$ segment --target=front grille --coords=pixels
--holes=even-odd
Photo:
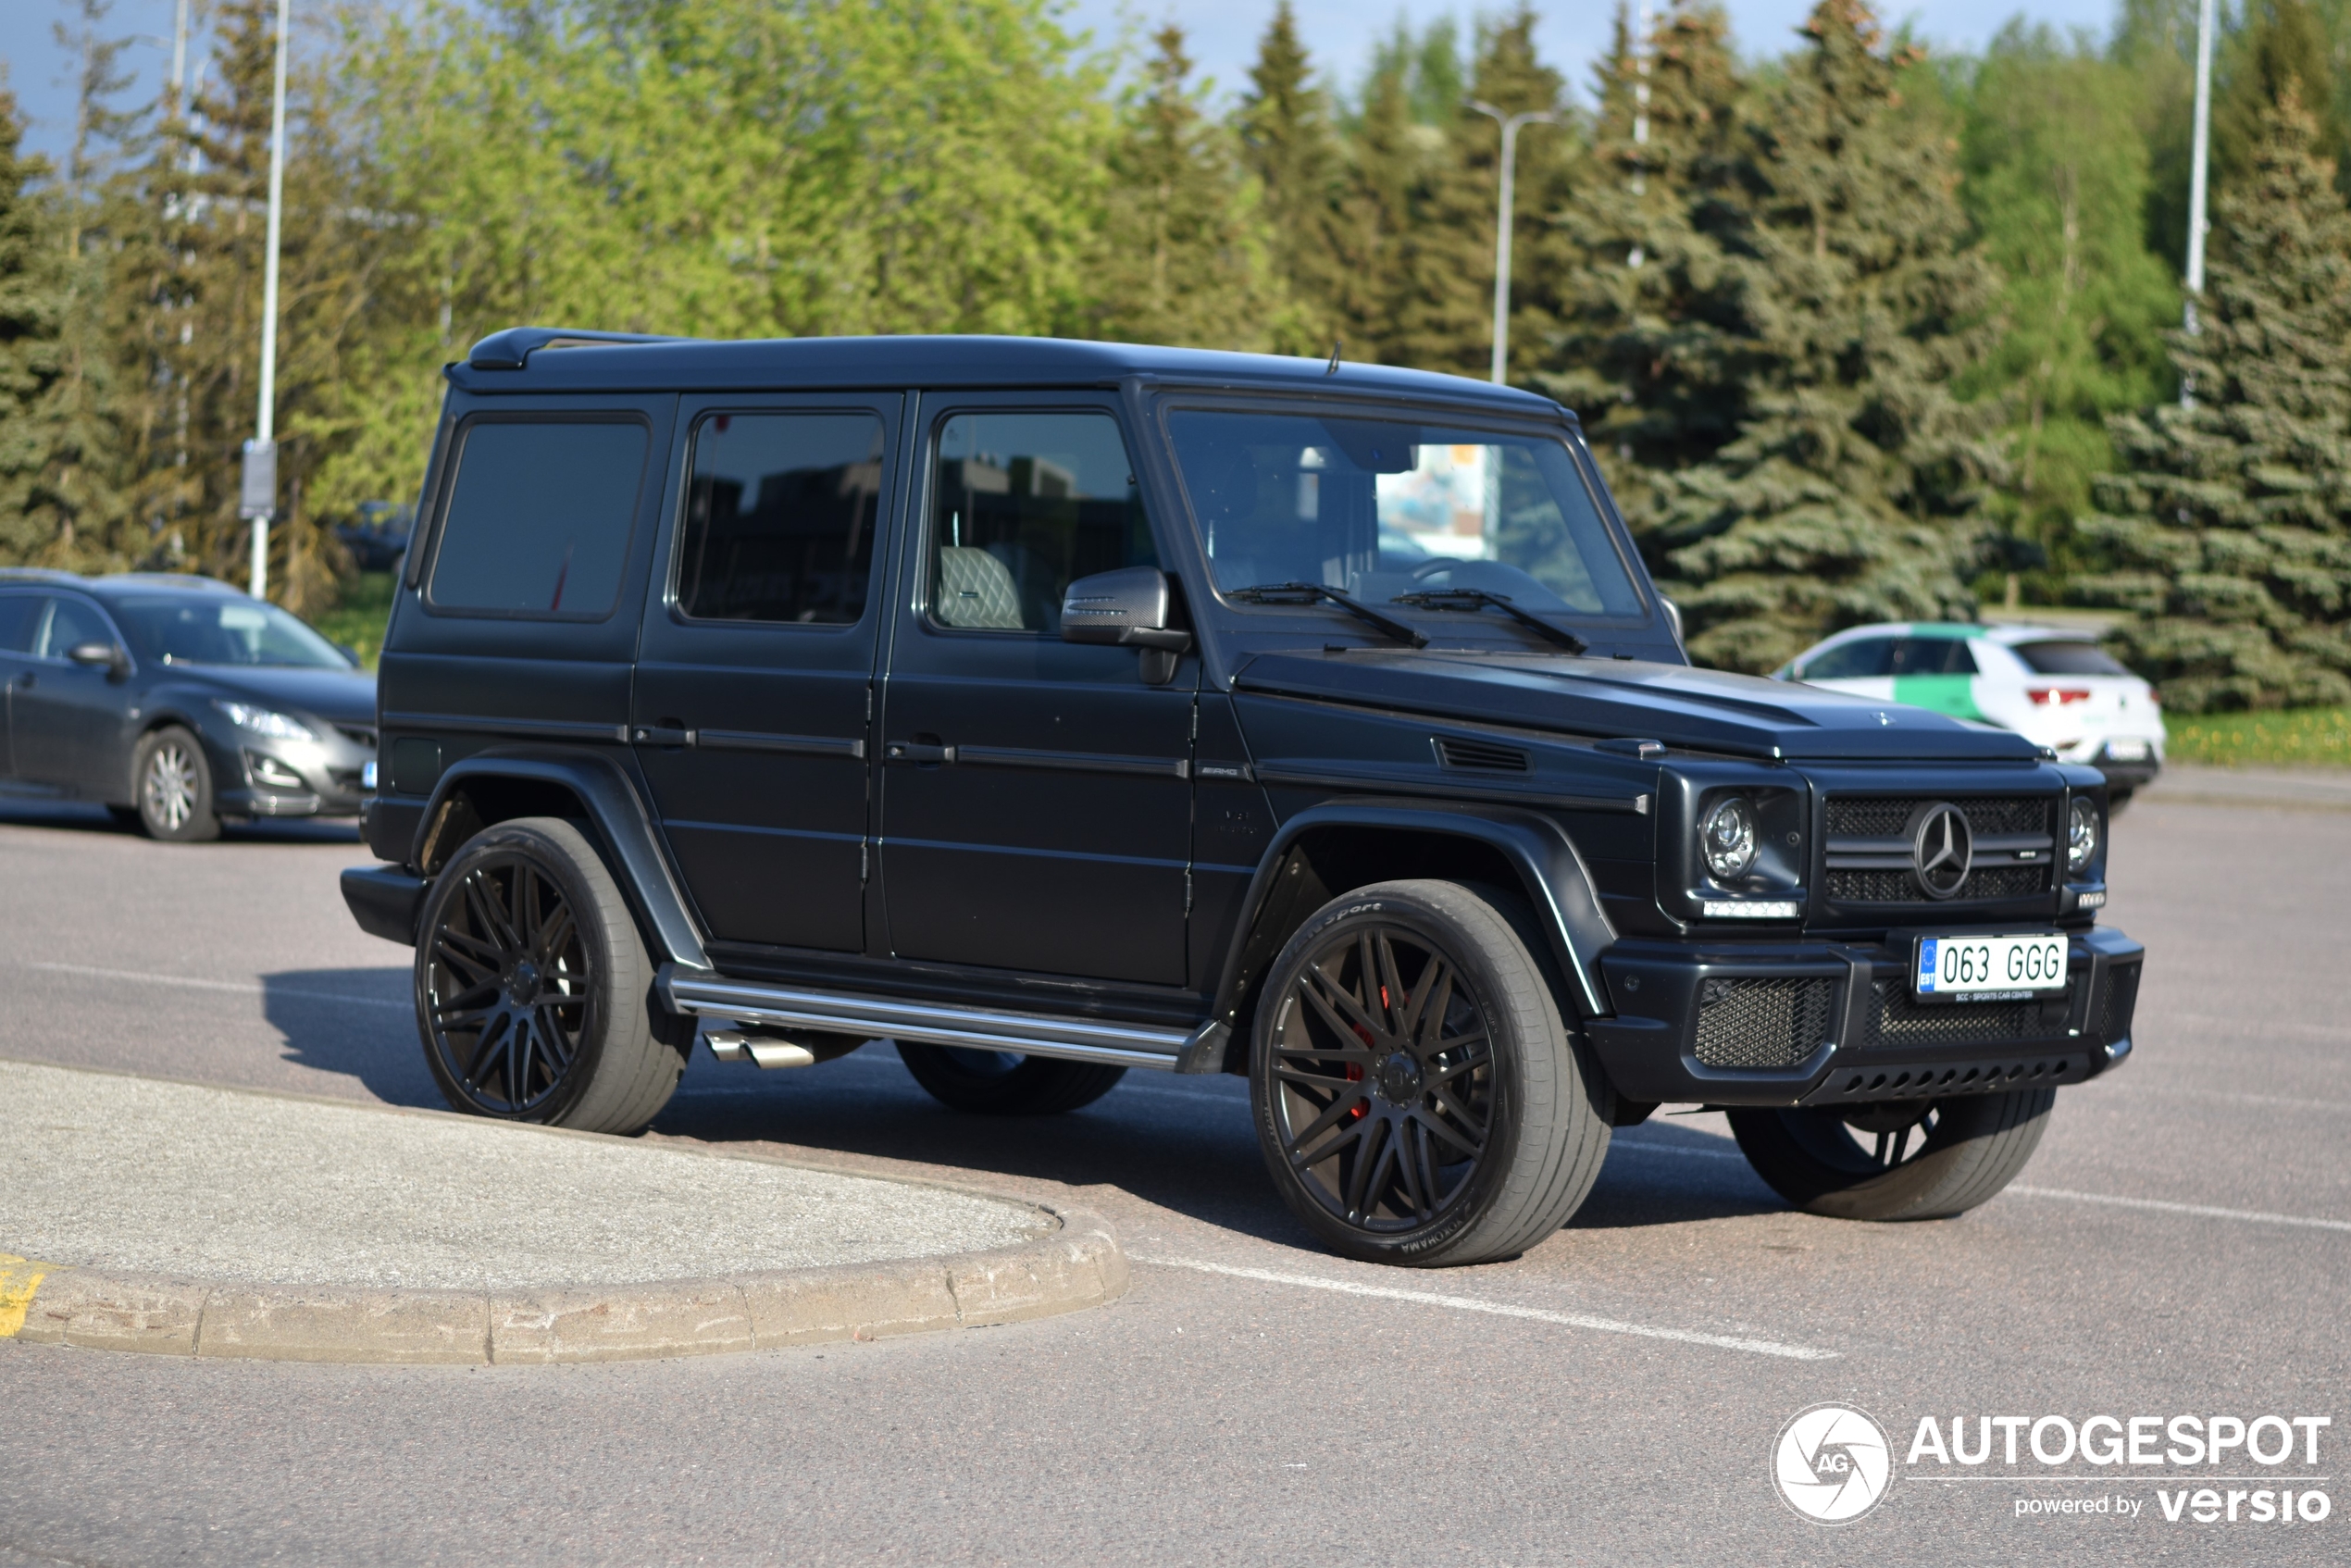
[[[1520,749],[1488,742],[1450,738],[1432,738],[1440,764],[1449,768],[1478,771],[1524,773],[1530,770],[1529,753]]]
[[[1922,1004],[1899,982],[1881,980],[1875,983],[1876,1004],[1872,1013],[1864,1042],[1865,1047],[1954,1046],[2053,1039],[2064,1035],[2064,1002],[1956,1002]]]
[[[1883,869],[1836,869],[1827,873],[1827,893],[1832,902],[1848,904],[1929,902],[1911,872]],[[2009,899],[2043,894],[2048,889],[2049,868],[2044,865],[1978,867],[1953,897],[1959,901]]]
[[[2048,890],[2050,867],[2046,865],[2014,865],[2004,866],[1986,866],[1975,868],[1955,896],[1963,899],[2009,899],[2041,894]]]
[[[1903,836],[1915,811],[1944,797],[1833,797],[1826,805],[1830,836],[1885,839]],[[2050,833],[2055,802],[2048,796],[1947,797],[1964,813],[1972,832],[1979,837]]]
[[[1697,1059],[1705,1065],[1724,1068],[1785,1068],[1801,1061],[1830,1038],[1836,981],[1828,977],[1710,978],[1702,982],[1696,1046]]]
[[[2128,1034],[2141,971],[2140,964],[2109,966],[2105,973],[2094,1026],[2100,1039],[2110,1042]]]

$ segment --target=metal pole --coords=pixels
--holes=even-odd
[[[1500,163],[1493,341],[1489,380],[1501,385],[1506,380],[1511,247],[1514,218],[1514,163],[1516,141],[1521,129],[1528,123],[1556,124],[1556,117],[1549,112],[1530,111],[1506,116],[1499,109],[1482,101],[1472,101],[1467,106],[1496,120],[1501,128]]]
[[[256,418],[257,442],[274,444],[274,407],[279,296],[290,0],[278,0],[276,45],[267,226],[262,337]],[[273,509],[253,519],[249,591],[255,599],[266,598],[267,580],[267,541]]]
[[[2183,321],[2184,330],[2192,335],[2199,330],[2196,304],[2204,287],[2208,193],[2211,68],[2216,0],[2202,0],[2199,6],[2193,134],[2191,182]],[[2194,407],[2193,383],[2183,380],[2182,405]]]
[[[176,121],[185,113],[184,76],[190,16],[190,0],[179,0],[176,6],[168,105],[170,118]]]

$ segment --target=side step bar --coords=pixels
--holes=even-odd
[[[673,1012],[752,1024],[810,1029],[1180,1073],[1222,1072],[1229,1027],[1218,1022],[1186,1029],[1014,1013],[889,999],[865,994],[832,993],[688,972],[664,964],[656,982],[657,994]]]

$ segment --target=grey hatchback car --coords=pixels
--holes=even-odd
[[[355,815],[371,787],[376,746],[376,680],[352,656],[290,613],[216,580],[182,575],[132,574],[87,579],[58,571],[0,570],[0,794],[101,803],[119,820],[162,840],[193,841],[216,838],[223,819]]]

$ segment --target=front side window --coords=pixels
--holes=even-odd
[[[719,414],[707,416],[696,425],[678,572],[678,605],[690,618],[765,623],[847,625],[861,618],[868,590],[885,437],[884,421],[871,414]]]
[[[272,604],[239,596],[184,593],[118,600],[114,606],[132,650],[143,662],[337,669],[353,667],[340,650],[297,617]]]
[[[1558,438],[1358,417],[1184,409],[1168,417],[1176,452],[1220,591],[1308,581],[1378,603],[1402,592],[1473,588],[1501,595],[1527,609],[1637,619],[1647,611],[1573,452]]]
[[[464,432],[428,597],[436,609],[596,619],[612,614],[617,600],[651,437],[639,420],[500,421],[478,421]]]
[[[111,645],[116,641],[114,630],[95,606],[76,600],[60,597],[50,600],[50,611],[34,651],[39,655],[60,660],[66,659],[73,647],[95,641]]]
[[[1123,436],[1115,419],[1106,414],[1011,412],[955,415],[939,426],[930,501],[929,601],[934,620],[948,628],[1059,634],[1064,591],[1077,578],[1133,566],[1160,565]]]
[[[1937,638],[1909,637],[1894,641],[1890,674],[1897,677],[1976,674],[1976,667],[1972,650],[1965,639],[1947,637]]]

